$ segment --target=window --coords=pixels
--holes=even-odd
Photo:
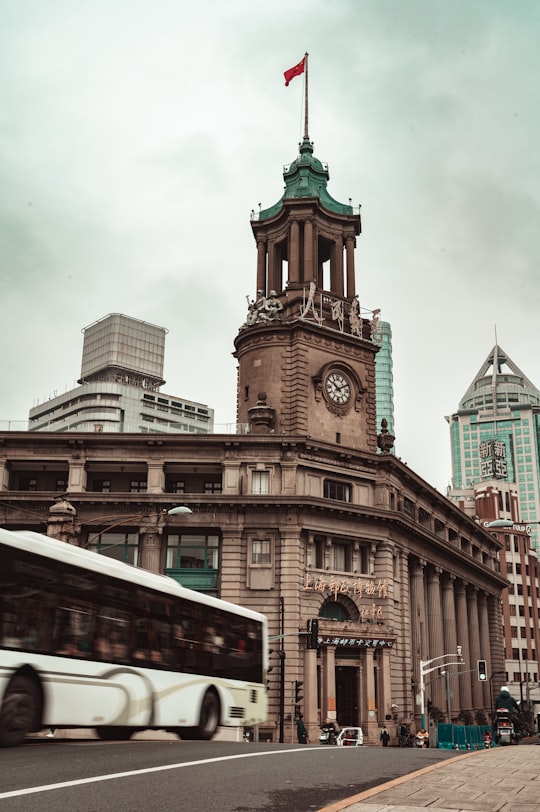
[[[56,482],[56,486],[55,488],[56,492],[63,492],[67,491],[67,480],[65,479],[57,479]]]
[[[315,539],[315,567],[321,570],[324,566],[324,559],[325,539],[320,537]]]
[[[94,480],[92,486],[92,492],[100,492],[107,493],[111,492],[111,480]]]
[[[252,494],[259,495],[269,495],[269,471],[265,470],[266,471],[252,471]]]
[[[351,502],[352,486],[348,483],[326,479],[324,482],[324,498],[347,502]]]
[[[254,539],[252,542],[252,552],[251,561],[252,565],[271,565],[271,541],[269,540]]]
[[[138,534],[125,532],[111,532],[109,533],[103,533],[88,546],[88,548],[98,553],[138,567]],[[96,534],[89,532],[87,542],[92,536]]]
[[[361,545],[358,551],[358,555],[357,564],[359,572],[364,573],[369,573],[369,547],[366,545]],[[398,559],[396,557],[395,561],[397,566]]]
[[[37,491],[37,479],[33,478],[29,478],[23,477],[20,481],[20,490],[25,491]]]
[[[217,535],[171,534],[167,540],[166,569],[218,569],[219,563],[219,539]]]
[[[404,497],[403,502],[403,513],[409,517],[413,519],[415,518],[415,512],[414,503],[408,498]]]
[[[328,602],[322,606],[319,615],[320,617],[333,620],[344,621],[349,619],[349,616],[344,606],[336,602]]]
[[[334,542],[332,547],[333,555],[333,569],[339,571],[351,571],[351,554],[350,545],[344,543]]]
[[[147,480],[130,480],[130,493],[139,493],[146,492],[147,488]]]
[[[167,482],[167,492],[179,494],[185,494],[185,482],[183,481],[171,480]]]
[[[204,481],[204,494],[221,494],[222,488],[221,480],[217,481]]]

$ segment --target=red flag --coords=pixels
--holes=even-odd
[[[305,56],[299,63],[290,69],[284,72],[285,82],[285,86],[288,86],[291,80],[295,77],[304,73],[305,67]]]

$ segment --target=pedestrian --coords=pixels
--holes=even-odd
[[[390,738],[390,734],[386,726],[384,726],[381,731],[380,735],[380,739],[383,747],[387,747]]]
[[[301,713],[298,717],[296,724],[297,726],[297,736],[299,744],[304,744],[308,743],[308,735],[307,730],[303,721],[303,716]]]
[[[54,738],[55,736],[56,729],[55,727],[51,727],[49,733],[45,735],[49,738]]]

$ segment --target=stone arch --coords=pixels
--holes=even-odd
[[[343,622],[344,621],[350,621],[357,622],[359,619],[359,611],[355,603],[348,596],[338,594],[337,596],[333,596],[324,601],[319,610],[319,618]]]

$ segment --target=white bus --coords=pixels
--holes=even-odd
[[[267,624],[264,615],[185,588],[169,577],[155,574],[33,532],[0,530],[0,747],[21,744],[28,733],[46,728],[94,728],[102,739],[128,739],[136,730],[161,729],[176,733],[183,739],[211,739],[219,726],[252,726],[267,720],[266,674],[268,665]]]

